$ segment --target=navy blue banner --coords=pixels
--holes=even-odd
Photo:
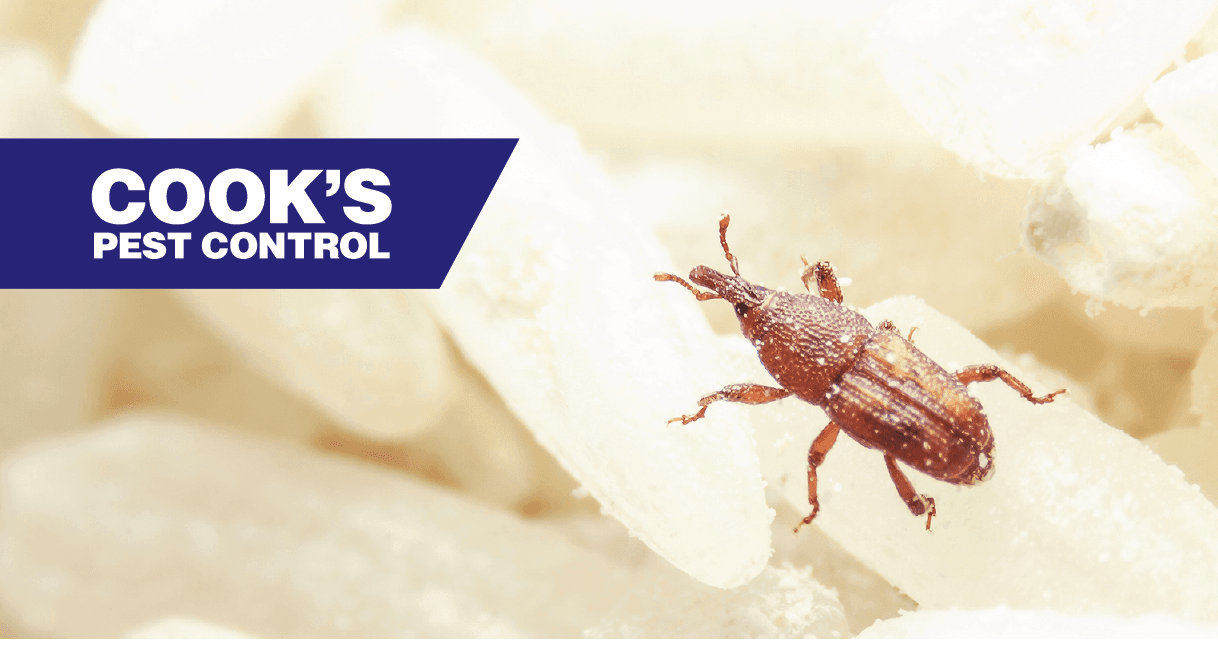
[[[0,288],[439,288],[518,141],[509,139],[0,139],[0,211],[3,215],[0,256]]]

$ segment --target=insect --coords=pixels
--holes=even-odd
[[[967,384],[1000,379],[1032,403],[1051,403],[1064,389],[1039,398],[1017,378],[996,365],[971,365],[951,374],[912,345],[912,333],[906,339],[889,320],[876,327],[858,313],[841,305],[843,298],[831,264],[825,261],[810,265],[805,258],[801,279],[809,293],[815,279],[818,293],[794,294],[753,284],[741,278],[737,258],[730,252],[725,235],[731,218],[725,212],[719,223],[719,239],[732,272],[731,276],[701,265],[691,270],[688,281],[668,273],[655,273],[655,280],[677,282],[701,300],[724,299],[733,305],[744,335],[752,342],[762,363],[781,387],[752,384],[731,384],[700,399],[698,412],[668,420],[688,424],[702,418],[710,404],[718,400],[759,405],[793,396],[822,408],[831,420],[811,444],[808,456],[808,500],[812,510],[794,530],[812,522],[819,512],[816,471],[842,431],[862,445],[882,452],[890,476],[901,498],[915,517],[925,514],[927,531],[936,512],[934,499],[918,493],[898,465],[898,461],[939,480],[958,485],[974,485],[992,476],[994,438],[980,403],[967,393]]]

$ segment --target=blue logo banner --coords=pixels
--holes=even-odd
[[[439,288],[518,141],[510,139],[0,139],[0,154],[6,161],[0,180],[0,209],[5,227],[0,254],[0,288]]]

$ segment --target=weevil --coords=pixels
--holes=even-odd
[[[655,273],[655,280],[675,282],[687,288],[699,301],[721,299],[732,303],[743,333],[757,350],[761,362],[780,387],[751,384],[731,384],[698,400],[699,411],[668,420],[688,424],[702,418],[711,402],[726,401],[757,405],[777,401],[792,396],[822,408],[830,420],[809,447],[807,472],[809,513],[794,529],[813,522],[820,509],[817,493],[817,470],[842,431],[863,446],[880,451],[900,497],[915,516],[926,515],[927,532],[936,513],[934,498],[919,494],[898,465],[898,461],[939,480],[958,485],[974,485],[990,478],[994,467],[994,438],[981,404],[966,391],[969,383],[1001,380],[1035,405],[1052,402],[1064,389],[1039,398],[1023,382],[996,365],[972,365],[951,373],[913,346],[913,328],[907,339],[890,320],[875,326],[857,312],[842,305],[843,297],[830,262],[809,264],[805,257],[801,279],[809,294],[795,294],[764,287],[742,279],[737,258],[730,252],[726,237],[730,216],[725,213],[719,223],[719,240],[733,276],[701,265],[691,270],[688,281],[668,273]]]

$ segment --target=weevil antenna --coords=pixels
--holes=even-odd
[[[725,256],[735,276],[740,277],[740,272],[737,258],[730,252],[726,238],[726,231],[730,222],[730,214],[725,211],[722,215],[719,225],[721,245],[725,253]]]
[[[656,273],[653,278],[659,282],[675,282],[683,286],[687,289],[700,301],[716,299],[722,299],[723,297],[714,292],[699,290],[688,282],[677,276],[666,273]]]

